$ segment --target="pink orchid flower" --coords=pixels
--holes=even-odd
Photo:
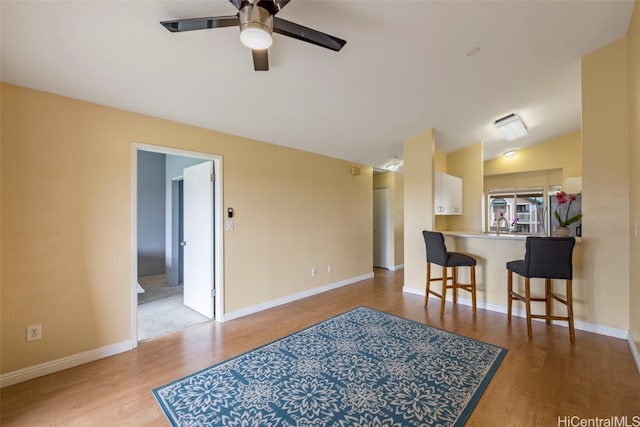
[[[559,225],[564,227],[569,225],[579,220],[582,216],[582,214],[578,214],[570,218],[569,217],[569,213],[572,203],[577,200],[577,194],[572,194],[568,195],[563,191],[558,191],[556,195],[557,206],[554,215],[557,220]],[[568,202],[564,216],[564,220],[562,219],[561,210],[561,206],[567,203]]]

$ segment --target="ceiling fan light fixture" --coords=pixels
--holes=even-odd
[[[288,4],[290,0],[229,0],[238,11],[236,15],[216,16],[197,18],[189,18],[159,22],[165,29],[173,33],[229,27],[239,27],[239,34],[242,44],[251,49],[251,54],[255,71],[269,71],[269,60],[268,49],[273,43],[273,32],[311,44],[335,51],[340,51],[345,44],[345,40],[327,34],[274,16],[284,7]]]
[[[265,9],[259,6],[250,4],[245,6],[239,11],[240,27],[240,40],[245,46],[252,49],[261,50],[269,48],[273,41],[272,37],[273,21],[273,16]]]
[[[528,135],[528,131],[526,127],[518,115],[514,113],[508,115],[497,120],[493,123],[496,128],[501,134],[505,140],[510,141],[523,137]]]
[[[240,40],[245,46],[251,49],[263,50],[269,48],[272,44],[273,40],[270,32],[259,24],[255,23],[247,23],[240,33]]]

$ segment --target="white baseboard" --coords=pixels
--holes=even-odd
[[[130,350],[134,348],[133,342],[129,340],[92,350],[32,366],[10,372],[0,375],[0,388],[6,387],[12,385],[56,372],[120,353]]]
[[[631,334],[632,333],[628,333],[627,338],[633,358],[634,358],[635,363],[639,373],[640,373],[640,352]]]
[[[239,318],[281,305],[338,288],[365,280],[373,278],[374,276],[373,272],[367,274],[332,283],[306,291],[301,292],[291,295],[241,309],[229,312],[223,315],[223,321],[227,321]]]
[[[0,389],[9,386],[66,369],[131,350],[135,348],[135,342],[130,340],[69,356],[3,374],[0,374]],[[363,275],[347,279],[285,297],[227,313],[223,317],[224,321],[232,320],[241,317],[311,296],[375,277],[373,273]],[[592,324],[587,322],[575,321],[575,328],[581,330],[618,338],[627,339],[634,359],[640,374],[640,353],[629,332],[621,329],[600,325]],[[487,310],[506,314],[506,306],[478,302],[477,307]],[[402,292],[422,296],[426,295],[424,289],[418,289],[404,286]],[[471,305],[471,299],[459,297],[458,302],[464,305]],[[513,315],[520,317],[526,317],[524,310],[514,310]],[[561,326],[567,326],[565,322],[557,322]]]
[[[392,271],[401,270],[399,269],[404,269],[404,264],[400,264],[398,265],[397,265],[390,267],[390,270]]]
[[[405,284],[403,287],[403,293],[407,293],[412,294],[419,295],[424,297],[426,292],[425,289],[420,289],[409,287],[408,288]]]
[[[5,387],[87,363],[103,358],[134,349],[138,343],[130,340],[73,355],[6,373],[0,375],[0,388]],[[311,290],[302,292],[289,296],[228,313],[223,316],[223,321],[231,320],[294,301],[368,279],[373,278],[374,274],[372,272],[367,274],[322,286]]]
[[[574,320],[574,325],[575,329],[617,338],[627,339],[629,334],[627,330],[601,325],[595,324],[578,320]],[[477,308],[479,308],[500,313],[507,314],[507,307],[502,305],[481,302],[477,301]],[[403,286],[403,292],[413,294],[424,296],[426,290]],[[512,315],[519,317],[526,318],[526,310],[514,308]],[[471,299],[458,296],[458,303],[469,306],[471,306]],[[555,325],[567,327],[569,323],[560,321],[551,321]],[[452,301],[452,297],[448,296],[446,301]],[[545,321],[542,319],[533,319],[537,321]],[[430,295],[430,298],[437,298],[437,297]]]

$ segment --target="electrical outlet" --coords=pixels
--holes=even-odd
[[[34,324],[36,325],[31,325],[27,326],[27,333],[26,338],[27,342],[41,339],[42,337],[42,325],[40,324]]]
[[[317,275],[317,269],[316,267],[312,267],[311,271],[311,275],[312,277],[316,277]]]
[[[333,271],[333,266],[332,264],[328,264],[327,268],[327,272],[330,273],[334,272]]]

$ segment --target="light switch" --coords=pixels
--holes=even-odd
[[[233,231],[234,229],[234,221],[230,219],[225,223],[227,224],[226,229],[229,231]]]

